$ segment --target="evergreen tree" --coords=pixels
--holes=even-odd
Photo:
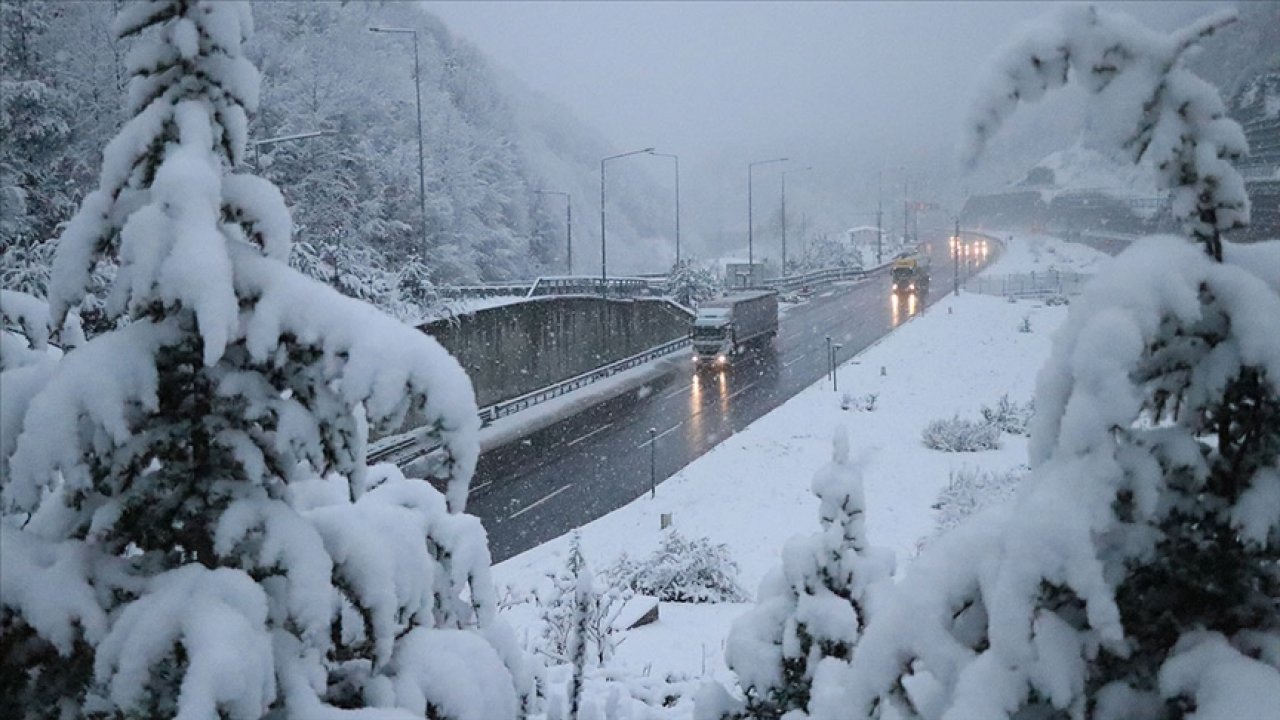
[[[512,634],[496,617],[484,531],[476,519],[462,513],[478,451],[476,410],[470,383],[457,363],[428,337],[289,269],[291,222],[278,189],[261,178],[233,171],[243,164],[249,114],[256,109],[259,77],[241,50],[253,27],[248,7],[240,3],[168,0],[131,4],[117,15],[115,33],[134,40],[126,124],[105,150],[99,184],[60,237],[50,290],[51,326],[65,327],[101,260],[119,262],[107,309],[127,322],[48,363],[3,371],[5,408],[0,429],[0,534],[0,684],[5,717],[321,717],[374,707],[360,717],[515,718],[526,705],[532,685]],[[409,412],[425,419],[425,433],[443,448],[430,474],[447,492],[385,466],[365,467],[367,432],[397,426]],[[459,664],[472,671],[464,682],[440,679]]]
[[[699,700],[698,717],[732,720],[777,720],[809,709],[815,676],[824,660],[848,662],[869,617],[868,598],[873,585],[890,577],[894,560],[889,552],[865,545],[865,506],[860,468],[850,460],[847,435],[841,427],[834,436],[832,461],[815,475],[812,490],[819,500],[819,533],[791,539],[784,549],[782,567],[765,578],[755,607],[733,624],[726,647],[726,662],[737,676],[745,700],[735,703],[718,693],[705,694]]]
[[[1172,194],[1174,213],[1201,250],[1172,238],[1152,238],[1123,253],[1073,305],[1038,381],[1030,447],[1033,470],[1012,505],[982,515],[931,545],[888,604],[893,610],[869,626],[850,670],[828,687],[842,699],[826,717],[872,714],[888,699],[907,717],[1156,719],[1272,717],[1280,703],[1280,335],[1280,243],[1237,246],[1222,242],[1221,233],[1248,221],[1248,202],[1233,163],[1246,152],[1239,126],[1226,117],[1218,93],[1181,65],[1188,48],[1233,20],[1231,15],[1212,15],[1169,37],[1143,28],[1125,17],[1078,7],[1010,47],[971,127],[977,153],[1015,106],[1075,78],[1106,107],[1119,149],[1150,165]]]

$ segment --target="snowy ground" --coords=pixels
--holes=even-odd
[[[1031,398],[1036,373],[1049,351],[1051,333],[1064,318],[1067,308],[970,294],[947,297],[839,369],[839,393],[825,380],[810,387],[659,485],[656,500],[646,496],[581,528],[583,550],[593,568],[606,568],[624,551],[635,557],[647,555],[658,544],[660,515],[670,513],[679,532],[727,544],[740,567],[742,585],[753,592],[765,572],[778,564],[780,549],[789,536],[815,531],[817,502],[809,491],[812,475],[829,457],[833,428],[847,426],[855,452],[864,462],[869,538],[873,544],[891,548],[904,566],[935,527],[934,502],[953,471],[971,467],[1000,473],[1025,463],[1026,438],[1004,434],[1000,449],[977,453],[944,453],[923,447],[920,430],[931,420],[953,416],[978,418],[981,405],[992,405],[1004,394],[1021,403]],[[740,605],[683,606],[664,603],[659,623],[629,632],[613,663],[637,673],[702,675],[705,671],[726,680],[722,646],[731,622],[744,608]],[[999,274],[1049,268],[1089,273],[1108,257],[1088,248],[1047,237],[1018,237],[988,272]],[[495,566],[495,580],[522,593],[562,565],[568,537],[559,538]],[[854,397],[877,394],[874,412],[842,411],[841,398],[847,392]],[[510,617],[519,629],[533,618],[527,610],[518,610]],[[1032,332],[1018,331],[1026,318]]]

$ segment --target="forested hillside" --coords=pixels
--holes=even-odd
[[[260,109],[249,126],[249,142],[322,131],[325,135],[262,145],[247,156],[256,171],[281,187],[295,220],[294,265],[350,294],[370,300],[406,319],[431,313],[437,285],[521,278],[565,271],[564,198],[536,194],[536,189],[569,191],[575,204],[575,270],[597,269],[598,160],[613,148],[557,106],[497,75],[475,48],[454,38],[438,19],[408,4],[255,2],[256,35],[246,53],[264,72]],[[108,28],[119,3],[4,2],[0,163],[0,271],[3,287],[43,294],[53,239],[88,189],[103,146],[118,128],[125,87],[123,63],[130,47],[113,39]],[[667,234],[670,201],[650,177],[668,169],[649,159],[610,167],[609,233],[612,271],[637,270],[636,259],[655,255],[635,242]],[[420,214],[412,35],[369,32],[376,25],[417,29],[421,79],[426,214]]]

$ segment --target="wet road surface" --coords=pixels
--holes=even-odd
[[[642,391],[632,390],[482,455],[474,477],[467,512],[479,516],[488,532],[494,562],[501,561],[603,515],[650,491],[650,428],[655,430],[656,477],[659,483],[724,440],[827,374],[826,336],[842,346],[836,353],[837,364],[844,362],[953,288],[954,275],[945,236],[930,238],[933,297],[893,299],[888,273],[855,284],[819,286],[810,301],[794,306],[782,316],[778,335],[772,343],[754,349],[726,371],[695,373],[692,364],[671,363],[672,371],[651,380]]]

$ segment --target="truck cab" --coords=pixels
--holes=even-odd
[[[742,292],[702,304],[697,310],[691,331],[695,367],[727,368],[735,358],[753,344],[766,342],[778,333],[778,294],[772,290],[755,290]]]
[[[698,309],[692,329],[692,340],[695,363],[701,366],[726,366],[734,349],[734,329],[732,319],[732,307],[716,306],[712,307],[704,306]]]
[[[898,258],[894,263],[891,270],[892,285],[894,293],[926,293],[929,285],[929,264],[927,258],[912,255]]]

